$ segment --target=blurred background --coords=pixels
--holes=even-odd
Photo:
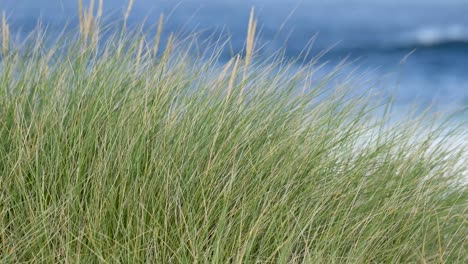
[[[128,22],[136,26],[145,21],[149,30],[153,30],[160,13],[166,14],[165,33],[172,31],[181,33],[202,32],[202,36],[209,36],[212,32],[230,34],[233,51],[241,51],[244,44],[250,7],[255,6],[260,34],[260,43],[265,44],[264,55],[284,47],[286,56],[291,58],[299,55],[314,37],[311,54],[318,54],[325,49],[332,49],[320,60],[329,62],[330,68],[345,58],[353,62],[353,67],[374,81],[373,88],[381,90],[396,96],[396,105],[409,105],[415,102],[425,106],[432,104],[435,110],[444,111],[468,106],[468,0],[462,0],[197,0],[136,0]],[[37,21],[41,20],[50,34],[61,31],[67,24],[70,28],[77,26],[77,0],[0,0],[0,8],[6,12],[11,32],[17,39],[21,39],[36,28]],[[121,21],[129,0],[104,0],[104,13],[108,22]],[[90,2],[85,0],[85,5]]]

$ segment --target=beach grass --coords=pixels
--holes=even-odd
[[[340,78],[340,67],[323,76],[316,77],[317,64],[298,65],[283,58],[267,61],[256,57],[255,38],[257,24],[253,11],[248,26],[246,50],[224,63],[214,47],[210,56],[194,55],[195,41],[178,41],[174,34],[163,44],[161,38],[163,15],[152,37],[142,33],[131,33],[126,24],[133,0],[125,14],[123,31],[104,40],[100,38],[102,2],[96,16],[80,2],[80,35],[64,36],[51,47],[42,45],[43,34],[34,35],[20,47],[10,42],[7,17],[2,18],[2,54],[0,80],[0,263],[11,263],[466,263],[468,256],[468,192],[466,182],[466,133],[462,126],[434,119],[430,113],[410,115],[391,122],[391,104],[365,93],[351,96],[357,84],[350,78]]]

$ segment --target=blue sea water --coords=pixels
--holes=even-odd
[[[396,96],[396,104],[407,105],[415,102],[426,105],[431,104],[438,110],[446,110],[468,106],[468,0],[179,0],[135,0],[134,6],[129,22],[137,26],[145,20],[148,25],[155,24],[160,13],[166,13],[167,31],[188,32],[199,31],[207,36],[211,33],[223,31],[231,35],[231,42],[234,50],[241,50],[244,43],[248,18],[251,6],[255,6],[259,24],[261,43],[266,44],[265,52],[284,48],[287,57],[297,57],[315,35],[311,54],[317,54],[321,51],[333,47],[321,60],[336,64],[345,58],[354,61],[353,65],[367,74],[368,78],[376,80],[374,88],[381,89]],[[5,10],[14,35],[20,39],[35,28],[39,19],[47,26],[49,32],[60,31],[67,25],[77,25],[77,0],[2,0],[0,4],[0,9]],[[129,0],[104,0],[106,18],[110,21],[123,15]]]

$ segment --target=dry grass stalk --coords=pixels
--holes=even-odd
[[[158,51],[161,37],[163,27],[164,15],[165,14],[161,14],[159,18],[158,26],[156,35],[155,42],[153,50],[153,55],[156,56]]]
[[[95,48],[98,44],[100,30],[99,32],[99,27],[103,12],[103,0],[99,0],[97,12],[93,22],[92,43],[92,44]]]
[[[129,16],[133,6],[134,2],[134,0],[129,0],[129,5],[128,3],[127,9],[124,15],[124,18],[123,31],[126,31],[126,27],[128,19]]]
[[[249,19],[248,29],[247,36],[246,50],[245,65],[244,70],[243,81],[245,81],[247,77],[247,74],[248,68],[250,64],[254,49],[255,40],[256,26],[257,22],[254,17],[255,16],[254,12],[254,8],[252,7]]]
[[[83,0],[78,0],[78,9],[79,25],[80,33],[83,33],[84,27],[84,23],[83,19],[84,21],[83,14]]]
[[[218,77],[216,82],[219,83],[223,81],[227,73],[227,72],[231,66],[233,62],[233,59],[230,59],[228,63],[227,63]]]
[[[174,39],[174,35],[175,34],[171,33],[167,41],[165,50],[164,51],[162,58],[162,62],[168,61],[167,60],[172,50],[173,46]]]
[[[232,93],[233,88],[237,73],[240,57],[241,56],[237,55],[233,70],[232,70],[229,82],[227,94],[226,100],[228,100]]]
[[[90,3],[87,13],[84,13],[85,22],[84,29],[84,34],[83,34],[85,39],[89,39],[87,38],[92,34],[94,25],[94,17],[93,19],[94,11],[94,0],[91,0]]]
[[[143,51],[144,43],[144,38],[142,37],[140,41],[137,53],[136,60],[136,66],[137,68],[140,64]]]
[[[92,36],[91,42],[94,48],[95,47],[96,47],[99,41],[99,29],[97,25],[95,25],[95,27],[93,31]]]
[[[98,20],[100,20],[103,14],[103,0],[99,0],[97,15],[98,16],[96,16]]]
[[[9,25],[7,24],[6,15],[5,11],[3,11],[2,18],[2,51],[5,56],[8,52],[9,48],[9,35],[10,37]]]
[[[93,19],[94,11],[95,0],[90,0],[90,5],[88,9],[88,16],[92,22]]]

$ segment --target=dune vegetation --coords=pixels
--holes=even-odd
[[[7,16],[3,15],[0,87],[0,263],[360,263],[465,263],[468,259],[468,200],[466,154],[466,126],[448,118],[434,119],[431,113],[408,115],[392,122],[392,104],[365,93],[355,95],[352,78],[340,78],[340,67],[323,76],[316,78],[317,61],[301,65],[282,57],[266,60],[257,55],[255,41],[257,24],[252,11],[245,49],[227,62],[220,60],[220,42],[201,51],[194,40],[180,40],[174,35],[162,42],[163,16],[152,34],[132,29],[126,24],[131,10],[131,0],[118,33],[106,33],[101,22],[103,1],[99,1],[96,8],[79,5],[80,33],[64,35],[52,45],[44,44],[46,36],[38,30],[23,43],[14,44],[10,36]]]

